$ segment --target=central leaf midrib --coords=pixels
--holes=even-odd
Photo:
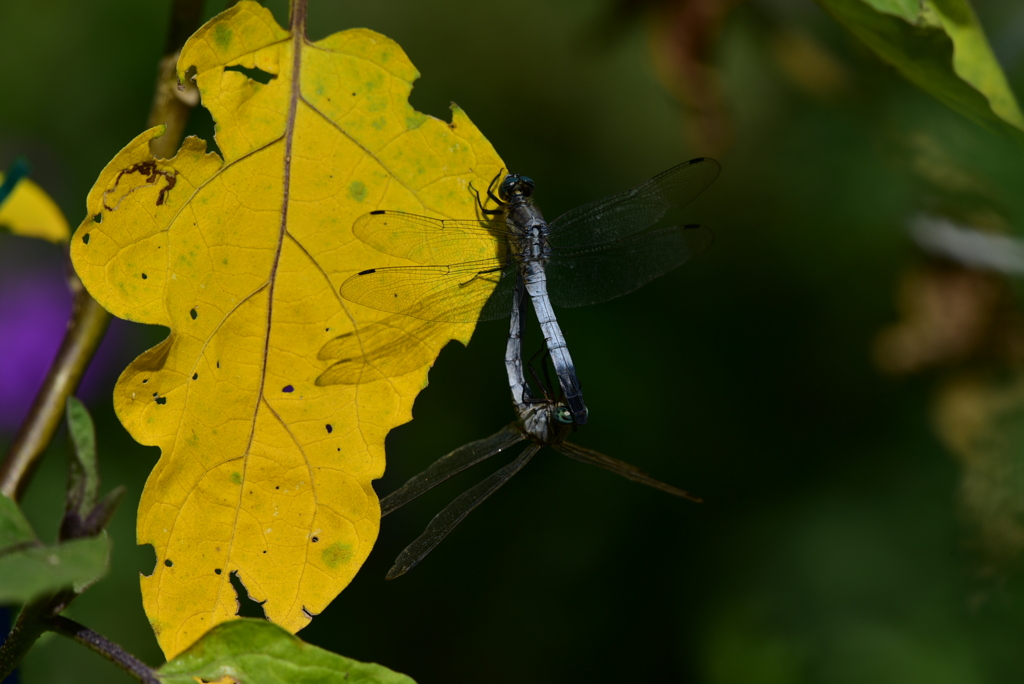
[[[269,288],[260,384],[257,394],[249,440],[243,453],[242,479],[231,538],[228,545],[227,560],[231,559],[247,478],[248,459],[255,436],[261,402],[265,402],[264,393],[266,381],[277,274],[279,267],[282,249],[287,230],[291,177],[291,165],[297,108],[300,97],[301,83],[300,79],[302,50],[305,34],[305,1],[299,0],[293,3],[291,27],[293,53],[288,116],[286,121],[281,216],[276,248],[268,279]],[[225,585],[231,586],[229,581],[221,581],[221,592]]]

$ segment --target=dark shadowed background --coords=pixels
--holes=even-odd
[[[1024,538],[1019,490],[968,488],[971,460],[947,446],[960,423],[948,417],[949,386],[967,373],[1013,378],[1017,365],[971,348],[930,362],[908,360],[892,326],[914,312],[914,282],[946,273],[916,250],[905,229],[915,212],[937,209],[1019,227],[1024,201],[1021,152],[923,94],[883,64],[810,0],[717,3],[722,19],[702,25],[671,2],[659,10],[592,0],[311,2],[311,38],[363,25],[399,41],[422,74],[411,97],[418,110],[447,119],[449,100],[461,105],[511,168],[536,179],[538,204],[550,220],[573,206],[628,187],[691,156],[716,156],[724,168],[717,182],[677,218],[713,227],[717,244],[693,262],[620,301],[559,314],[585,390],[592,419],[572,440],[625,460],[707,499],[701,506],[681,501],[545,451],[408,575],[388,584],[382,579],[394,558],[439,509],[483,473],[466,473],[384,520],[378,544],[356,580],[300,636],[334,652],[397,669],[422,682],[698,682],[710,684],[877,683],[975,684],[1020,681],[1024,674],[1024,595],[1016,557]],[[85,195],[105,163],[144,127],[171,3],[115,0],[0,3],[0,169],[22,153],[75,226],[83,216]],[[134,545],[135,505],[158,452],[133,443],[113,415],[110,396],[116,376],[133,357],[162,339],[166,332],[116,321],[81,392],[97,419],[104,486],[128,485],[128,496],[113,525],[113,572],[72,606],[71,615],[156,665],[162,659],[141,607],[137,574],[152,567],[152,552]],[[388,436],[388,471],[377,490],[385,494],[438,456],[468,441],[489,435],[512,418],[502,359],[507,325],[482,323],[468,349],[453,344],[441,354],[409,423]],[[9,442],[57,347],[70,304],[58,248],[0,234],[0,448]],[[23,682],[129,681],[114,667],[65,639],[48,635],[23,663]],[[974,4],[1015,90],[1024,94],[1024,11],[1015,3],[979,0]],[[62,504],[66,443],[60,434],[23,502],[40,534],[55,536]],[[700,78],[684,76],[687,30],[707,43]],[[210,115],[197,108],[188,132],[211,138]],[[925,349],[937,333],[926,325],[914,340]],[[990,513],[1007,533],[983,536]],[[287,3],[268,3],[283,23]],[[1004,473],[1021,478],[1011,460]]]

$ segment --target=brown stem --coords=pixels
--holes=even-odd
[[[51,598],[47,598],[33,603],[27,604],[20,614],[16,624],[0,647],[0,681],[6,681],[7,676],[15,669],[45,629],[45,619]]]
[[[77,276],[71,275],[70,286],[75,295],[74,307],[62,345],[26,418],[0,466],[0,492],[16,500],[21,497],[35,468],[60,424],[64,414],[66,400],[76,389],[109,324],[110,316],[85,290]],[[161,62],[161,76],[158,81],[150,114],[150,124],[168,123],[168,131],[150,145],[155,156],[171,157],[180,144],[187,118],[192,108],[183,98],[169,93],[178,92],[174,68],[182,45],[197,28],[201,17],[202,0],[175,0],[172,6],[166,53]],[[168,64],[173,85],[168,86],[167,73]]]
[[[161,684],[155,671],[118,645],[99,634],[68,618],[58,615],[47,621],[45,628],[70,638],[104,657],[144,684]]]
[[[36,396],[28,415],[10,447],[0,469],[0,492],[13,499],[20,499],[36,467],[62,420],[67,399],[75,391],[109,324],[110,316],[86,291],[76,276],[72,275],[72,288],[77,289],[71,318],[61,346],[42,386]]]
[[[34,470],[62,420],[67,399],[77,387],[109,324],[110,316],[88,293],[76,275],[72,274],[68,281],[75,297],[72,315],[62,345],[26,418],[0,466],[0,492],[16,500],[22,495]],[[103,655],[117,651],[124,655],[115,661],[124,667],[124,663],[138,663],[144,670],[125,668],[143,682],[158,682],[151,670],[115,645],[96,635],[79,633],[80,626],[58,615],[76,595],[71,591],[63,591],[56,595],[40,598],[24,607],[14,628],[0,647],[0,681],[13,671],[44,630],[51,629],[66,634],[75,626],[73,638],[96,650],[110,646]],[[173,0],[167,52],[161,63],[162,76],[168,62],[173,65],[182,45],[198,26],[203,0]],[[177,98],[164,98],[158,81],[150,116],[157,124],[173,118],[181,125],[170,126],[152,153],[167,157],[179,146],[190,106],[182,112]]]
[[[305,31],[306,27],[308,0],[290,0],[290,26],[293,36],[298,35],[305,40],[306,35]],[[292,77],[297,79],[299,75],[294,73]]]
[[[175,154],[183,136],[192,108],[199,103],[199,93],[192,80],[180,84],[177,79],[177,64],[181,49],[187,39],[198,28],[202,13],[203,0],[176,0],[173,5],[165,52],[158,65],[158,72],[153,101],[146,125],[150,127],[163,123],[167,126],[164,135],[150,142],[150,152],[157,158],[170,158]]]

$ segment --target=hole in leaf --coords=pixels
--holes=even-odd
[[[167,401],[166,397],[159,397],[157,398],[156,399],[156,403],[160,405],[164,405]]]
[[[193,320],[197,320],[197,312],[195,308],[190,309],[190,315]]]
[[[291,385],[286,385],[286,386],[282,388],[282,392],[289,393],[293,392],[295,388]]]
[[[149,379],[147,378],[145,379],[143,379],[142,382],[143,384],[147,384],[149,381]]]
[[[83,235],[82,240],[84,244],[88,245],[90,241],[90,235],[91,234],[87,233]]]
[[[244,617],[267,618],[261,604],[250,597],[246,588],[239,578],[237,571],[232,571],[229,576],[231,584],[235,591],[238,604],[237,616]]]
[[[221,366],[219,359],[216,363],[216,368],[218,368],[218,370]]]
[[[313,536],[311,540],[313,543],[317,543],[319,540],[320,539],[316,536]]]
[[[169,567],[173,567],[173,562],[171,559],[167,559],[164,561],[164,565],[169,568]]]
[[[142,273],[141,276],[142,279],[148,279],[148,277],[146,273]]]
[[[103,217],[102,218],[102,213],[97,213],[97,214],[93,216],[93,221],[96,223],[102,223]]]
[[[332,425],[328,424],[326,426],[326,430],[328,434],[332,433],[333,432],[333,428]]]
[[[198,378],[198,373],[194,373],[192,377],[193,380],[197,380]]]
[[[143,544],[138,547],[141,551],[140,552],[144,559],[140,561],[139,567],[139,571],[143,576],[150,577],[156,569],[157,559],[155,549],[152,544]]]
[[[258,68],[250,68],[239,65],[225,67],[224,72],[238,72],[244,75],[250,79],[262,85],[266,85],[277,76]]]
[[[215,570],[215,574],[219,575],[222,574],[222,569],[220,568],[216,568]]]

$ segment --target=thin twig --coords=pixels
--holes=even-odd
[[[0,492],[16,500],[24,493],[32,474],[63,418],[67,398],[74,393],[109,324],[110,316],[85,290],[76,276],[72,275],[70,284],[75,296],[75,304],[63,343],[27,416],[0,466]],[[180,144],[188,114],[192,110],[180,98],[167,95],[166,79],[158,81],[150,114],[150,124],[168,122],[168,130],[151,148],[155,156],[170,157]],[[169,62],[173,80],[176,57],[185,41],[197,29],[201,18],[202,0],[175,0],[172,6],[166,53],[160,64],[163,70]]]
[[[63,417],[67,399],[75,390],[102,339],[111,317],[88,293],[75,274],[68,279],[76,300],[63,343],[25,420],[0,466],[0,492],[14,499],[20,498]],[[45,629],[60,631],[59,626],[78,625],[58,616],[76,596],[73,591],[63,591],[58,594],[37,599],[24,607],[15,627],[0,647],[0,681],[12,672]],[[202,0],[173,0],[167,52],[176,55],[184,42],[198,27]],[[146,678],[137,677],[143,682],[158,682],[151,670],[118,647],[95,635],[101,642],[112,646],[103,653],[134,675],[135,663],[145,668]],[[168,130],[162,138],[160,150],[174,150],[180,144],[184,126],[183,119],[181,125]],[[158,84],[151,116],[162,122],[162,102],[171,107],[171,99],[162,98]],[[97,651],[99,642],[82,640]]]
[[[108,659],[136,679],[144,684],[161,684],[154,670],[115,643],[75,621],[59,615],[46,622],[46,629],[66,636]]]
[[[71,279],[77,282],[78,291],[75,297],[72,315],[62,344],[42,386],[37,394],[29,412],[0,467],[0,492],[17,501],[24,492],[34,470],[63,419],[67,399],[75,391],[109,324],[110,316],[84,289],[74,274]]]

